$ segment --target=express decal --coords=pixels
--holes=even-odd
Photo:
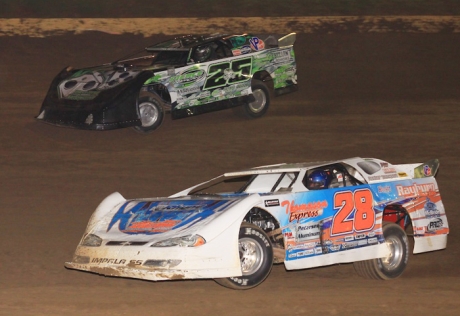
[[[118,223],[118,229],[122,232],[128,234],[154,234],[163,233],[174,229],[190,227],[205,219],[210,217],[234,203],[231,201],[207,201],[170,201],[166,202],[158,201],[133,203],[129,202],[124,203],[113,217],[108,226],[107,231],[109,231],[114,225]]]
[[[289,222],[298,221],[305,218],[310,218],[319,216],[323,214],[323,209],[327,208],[328,204],[326,200],[306,203],[296,204],[294,200],[291,201],[285,200],[281,202],[281,206],[285,208],[286,214],[289,214]]]

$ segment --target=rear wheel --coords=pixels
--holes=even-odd
[[[263,116],[267,111],[269,107],[270,103],[270,93],[267,87],[262,81],[258,80],[253,80],[251,87],[253,96],[255,100],[242,105],[241,107],[234,108],[235,113],[239,116],[241,111],[243,115],[250,118],[258,118]]]
[[[141,121],[141,126],[135,126],[134,129],[139,132],[143,133],[147,133],[151,132],[160,127],[164,117],[164,113],[163,108],[161,105],[162,100],[157,96],[149,96],[140,98],[138,102],[138,107],[139,117]]]
[[[216,282],[226,287],[240,290],[249,289],[255,287],[263,282],[270,273],[273,263],[273,249],[269,238],[263,230],[254,225],[244,222],[240,228],[238,244],[242,276],[216,279]]]
[[[387,245],[391,253],[386,257],[363,261],[355,262],[354,267],[357,273],[361,276],[367,278],[385,280],[397,278],[403,273],[407,265],[409,256],[409,242],[405,232],[399,225],[388,222],[383,222],[383,233],[386,245]]]

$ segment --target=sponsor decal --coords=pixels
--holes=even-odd
[[[408,177],[408,175],[404,172],[399,172],[398,175],[400,177]]]
[[[264,202],[266,207],[280,206],[280,203],[278,199],[273,199],[271,200],[265,200]]]
[[[396,173],[396,169],[392,167],[387,167],[382,169],[385,174],[394,173]]]
[[[375,232],[373,231],[370,232],[366,235],[369,237],[374,237],[375,236]]]
[[[320,236],[320,227],[319,223],[309,223],[311,224],[301,225],[297,225],[296,228],[296,240],[299,242],[306,241],[314,239],[318,239]]]
[[[332,245],[328,247],[330,248],[329,249],[332,251],[339,251],[341,247],[341,245]]]
[[[426,184],[415,184],[410,186],[406,186],[398,185],[396,187],[398,195],[404,197],[413,197],[419,195],[427,195],[431,192],[435,192],[436,188],[434,184],[433,183],[430,183]]]
[[[390,193],[391,191],[391,187],[387,185],[385,186],[379,186],[377,187],[378,191],[378,193]]]
[[[350,242],[344,243],[342,244],[342,248],[346,249],[349,248],[353,248],[357,246],[358,245],[357,241],[352,241],[354,242]]]
[[[278,51],[271,53],[272,58],[274,63],[286,63],[290,61],[291,59],[290,52],[287,50],[283,50],[285,51]]]
[[[371,238],[367,239],[368,244],[374,244],[378,243],[378,241],[377,237],[373,237],[375,238]]]
[[[350,241],[354,240],[354,236],[346,236],[344,239],[344,241]]]
[[[200,88],[197,86],[193,86],[195,87],[190,87],[182,89],[179,89],[177,90],[179,94],[183,95],[195,93],[200,91]]]
[[[321,254],[323,252],[321,247],[317,247],[314,249],[315,253],[316,254]]]
[[[427,226],[426,232],[434,232],[438,230],[443,228],[443,222],[441,218],[437,218],[439,219],[432,220]]]
[[[234,49],[232,50],[233,56],[237,56],[245,54],[251,53],[252,51],[251,47],[247,45],[246,45],[238,49]]]
[[[434,203],[427,197],[426,200],[424,207],[425,216],[428,218],[439,217],[441,214],[439,210],[437,208],[436,204]]]
[[[311,250],[308,250],[300,252],[297,253],[297,257],[301,257],[310,255],[314,254],[314,249],[309,249]]]
[[[170,77],[170,83],[173,84],[183,84],[181,85],[188,84],[194,82],[199,81],[205,78],[205,74],[204,70],[200,69],[196,70],[197,69],[190,69],[192,70],[187,70],[183,73],[175,76]]]
[[[233,56],[237,56],[241,55],[241,50],[239,49],[233,49],[232,52]]]
[[[246,45],[242,47],[241,50],[241,54],[246,54],[251,52],[252,51],[250,46]]]
[[[367,236],[364,234],[357,234],[355,237],[356,240],[365,238]]]
[[[424,165],[423,168],[423,172],[425,176],[431,176],[432,174],[432,170],[430,166],[428,165]]]
[[[322,215],[324,208],[327,208],[328,204],[326,200],[322,201],[312,202],[300,204],[295,204],[295,201],[283,200],[281,206],[286,208],[286,214],[289,214],[289,223],[296,220],[298,221],[304,218],[311,218],[316,217]]]
[[[386,174],[388,175],[373,176],[369,176],[369,181],[376,181],[381,180],[392,179],[397,177],[397,174]]]
[[[366,245],[368,243],[367,240],[363,239],[365,240],[359,240],[358,242],[358,246]]]
[[[249,40],[252,50],[259,51],[264,49],[265,48],[265,44],[263,40],[262,40],[257,37],[253,37]]]

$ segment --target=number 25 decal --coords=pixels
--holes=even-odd
[[[203,90],[224,86],[228,84],[232,84],[248,80],[251,73],[252,61],[252,57],[248,57],[244,58],[210,65],[208,71],[208,75],[204,84]]]
[[[375,224],[375,213],[373,209],[373,197],[371,191],[368,189],[361,189],[353,192],[347,191],[337,192],[334,196],[334,207],[337,211],[333,218],[331,228],[331,235],[337,235],[353,233],[354,231],[359,232],[371,230]],[[349,217],[354,210],[354,216],[351,218]]]

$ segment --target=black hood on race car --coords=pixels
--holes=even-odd
[[[105,130],[140,125],[136,104],[140,89],[145,81],[153,76],[153,72],[149,70],[131,69],[109,65],[105,65],[86,69],[73,69],[67,68],[61,71],[54,79],[42,104],[39,114],[36,118],[50,124],[82,129]]]

